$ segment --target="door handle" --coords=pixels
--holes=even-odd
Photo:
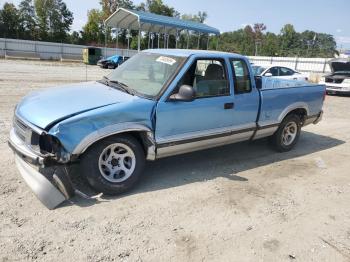
[[[225,103],[224,105],[224,109],[233,109],[234,107],[234,103],[232,102],[230,103]]]

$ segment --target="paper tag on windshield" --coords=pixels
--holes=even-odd
[[[172,65],[176,63],[176,60],[172,58],[163,56],[161,56],[155,61],[163,63],[170,65]]]

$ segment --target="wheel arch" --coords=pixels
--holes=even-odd
[[[307,117],[309,114],[309,108],[307,104],[305,103],[296,103],[287,107],[280,115],[278,119],[279,123],[281,123],[285,117],[286,117],[292,114],[298,115],[303,122],[306,116]]]
[[[306,109],[304,108],[299,108],[295,109],[289,112],[283,119],[290,115],[297,115],[300,119],[303,122],[307,116],[308,115]]]
[[[104,128],[93,132],[84,138],[82,140],[73,150],[72,155],[78,156],[81,155],[88,150],[91,146],[104,139],[118,135],[127,134],[133,136],[142,146],[144,150],[147,160],[155,160],[155,146],[153,132],[150,128],[144,125],[131,123],[129,124],[124,123],[110,126]]]

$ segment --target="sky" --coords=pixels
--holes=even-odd
[[[297,31],[312,30],[319,32],[332,34],[336,39],[339,48],[345,48],[350,49],[350,0],[291,0],[287,1],[277,0],[215,0],[163,0],[164,3],[174,7],[178,11],[182,14],[195,14],[199,11],[206,11],[208,14],[207,24],[217,28],[222,32],[236,30],[250,24],[263,22],[267,27],[267,31],[278,33],[284,24],[290,23],[294,25]],[[81,30],[87,19],[87,11],[93,8],[100,8],[99,0],[64,0],[69,8],[74,13],[74,22],[71,30]],[[7,1],[18,4],[21,0],[0,0],[0,7]],[[134,0],[134,4],[139,4],[142,0]]]

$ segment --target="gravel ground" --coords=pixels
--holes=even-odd
[[[62,63],[0,60],[0,257],[2,261],[36,260],[41,261],[350,261],[350,146],[350,130],[349,97],[326,97],[324,120],[319,124],[304,128],[298,145],[293,151],[283,154],[272,151],[264,140],[253,143],[243,143],[165,159],[148,164],[142,180],[134,190],[127,194],[94,202],[75,197],[72,201],[52,211],[47,210],[36,198],[23,181],[15,167],[13,155],[6,144],[15,105],[24,95],[33,90],[66,83],[97,79],[108,72],[96,67]]]

